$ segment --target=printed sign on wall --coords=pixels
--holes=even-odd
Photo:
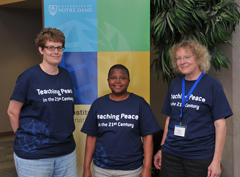
[[[86,135],[82,134],[80,131],[85,120],[92,102],[97,98],[111,92],[108,87],[107,78],[108,71],[111,66],[115,64],[123,64],[130,70],[130,83],[128,91],[140,95],[149,103],[150,101],[150,0],[72,0],[44,0],[44,27],[51,27],[60,29],[65,34],[66,40],[64,55],[60,65],[68,70],[72,79],[74,87],[75,113],[74,117],[76,128],[74,136],[77,146],[76,152],[78,160],[79,176],[82,175],[84,152],[85,154],[85,143]]]

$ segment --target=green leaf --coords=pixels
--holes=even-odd
[[[233,0],[162,0],[150,0],[151,6],[151,21],[150,25],[151,43],[154,45],[158,52],[158,58],[152,62],[151,66],[158,80],[162,76],[162,80],[168,82],[177,75],[171,70],[171,61],[168,50],[175,44],[185,39],[191,39],[196,40],[207,47],[212,58],[211,63],[215,70],[220,71],[221,67],[227,68],[230,62],[226,55],[215,46],[226,44],[228,44],[234,47],[238,47],[230,39],[238,24],[239,24],[240,14],[238,10],[238,4]]]
[[[171,22],[169,17],[169,13],[168,11],[167,16],[166,14],[168,24],[172,32],[174,32],[174,30]]]

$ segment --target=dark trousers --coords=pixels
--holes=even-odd
[[[208,171],[208,167],[211,163],[212,162],[212,158],[210,159],[185,159],[181,158],[162,152],[162,177],[207,177]]]

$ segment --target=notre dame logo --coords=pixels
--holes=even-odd
[[[57,5],[49,5],[49,13],[54,16],[57,12]]]

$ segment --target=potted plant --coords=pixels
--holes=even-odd
[[[151,38],[151,42],[159,57],[152,62],[151,67],[158,80],[161,74],[163,81],[169,82],[176,76],[172,73],[171,66],[171,62],[169,54],[169,50],[174,44],[184,40],[193,39],[206,46],[209,50],[212,57],[211,64],[218,72],[221,67],[228,68],[229,59],[227,57],[222,51],[218,49],[218,44],[228,44],[235,46],[231,40],[229,40],[237,24],[239,24],[239,19],[240,15],[238,11],[238,4],[233,0],[151,0],[151,22],[150,26]]]

